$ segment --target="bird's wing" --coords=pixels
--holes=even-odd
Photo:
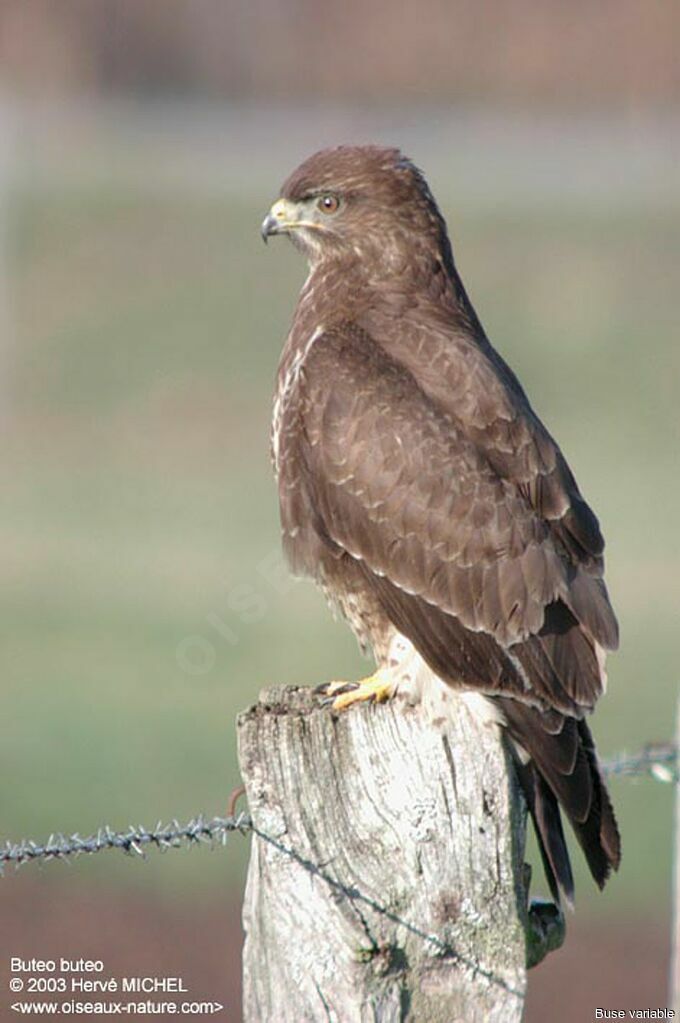
[[[480,328],[460,322],[454,329],[450,318],[440,304],[426,300],[404,309],[394,330],[394,321],[375,312],[368,316],[365,328],[369,335],[380,339],[380,344],[387,354],[409,370],[429,397],[452,418],[497,474],[519,490],[539,517],[549,523],[553,538],[572,561],[596,576],[602,576],[604,543],[596,517],[583,499],[573,476],[558,446],[533,411],[516,376],[487,340]],[[605,646],[616,646],[616,628]]]
[[[619,832],[583,715],[592,708],[604,685],[602,649],[616,644],[616,623],[601,577],[601,542],[596,521],[578,493],[572,476],[544,430],[527,418],[519,391],[513,416],[527,421],[513,428],[510,414],[488,412],[491,424],[502,418],[527,447],[532,431],[545,450],[517,454],[499,429],[499,444],[433,396],[436,378],[427,382],[391,356],[364,331],[351,324],[316,336],[301,367],[292,447],[280,485],[285,546],[295,559],[310,538],[300,536],[304,518],[314,522],[314,534],[332,552],[354,558],[365,583],[396,628],[411,640],[431,669],[445,681],[481,690],[500,707],[509,734],[523,753],[519,767],[553,895],[561,888],[571,901],[574,884],[556,802],[564,807],[600,887],[620,858]],[[565,507],[560,517],[540,506],[543,493]],[[483,402],[497,384],[493,370],[479,400]],[[501,393],[509,408],[513,404],[512,379]],[[512,456],[522,457],[523,473],[513,472]],[[576,539],[583,529],[591,538],[590,549]],[[551,466],[558,467],[554,479],[540,482]]]
[[[531,487],[540,492],[537,480],[516,481],[502,474],[486,446],[425,391],[413,373],[353,324],[320,334],[308,351],[301,372],[299,422],[302,439],[301,467],[303,499],[315,518],[317,533],[364,565],[378,579],[385,578],[402,593],[415,596],[439,612],[443,623],[477,634],[482,645],[487,638],[528,660],[550,661],[568,697],[583,706],[592,706],[600,691],[602,678],[596,646],[612,647],[617,629],[602,581],[591,565],[581,566],[556,534],[553,521],[541,514],[531,499]],[[286,495],[282,501],[284,542],[297,531],[295,519],[286,514]],[[579,662],[578,649],[591,666],[586,673]]]

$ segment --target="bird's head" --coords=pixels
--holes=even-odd
[[[262,225],[262,235],[265,241],[272,235],[285,234],[302,250],[313,266],[328,259],[346,258],[357,259],[394,271],[414,258],[414,246],[434,248],[445,263],[451,255],[444,222],[422,174],[398,149],[372,146],[341,146],[320,151],[303,162],[284,183],[280,196],[272,206]]]

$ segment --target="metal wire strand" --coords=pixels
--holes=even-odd
[[[187,845],[226,843],[230,833],[235,831],[245,834],[255,830],[250,816],[244,812],[223,817],[215,816],[209,819],[200,814],[182,825],[176,819],[166,826],[159,822],[154,829],[147,829],[143,826],[130,826],[126,831],[114,831],[108,825],[102,827],[94,834],[83,838],[77,832],[67,836],[61,833],[53,834],[43,844],[28,839],[0,846],[0,876],[8,864],[18,867],[30,861],[67,860],[85,854],[90,855],[109,849],[117,849],[131,855],[145,856],[147,848],[152,847],[162,852]],[[602,766],[603,772],[607,777],[650,777],[666,783],[680,783],[680,761],[678,747],[672,743],[649,744],[636,754],[622,753],[604,762]]]
[[[159,822],[154,829],[148,829],[143,826],[131,826],[125,831],[114,831],[108,826],[103,826],[94,834],[84,838],[77,832],[67,836],[61,833],[51,835],[47,841],[41,844],[31,840],[23,840],[17,843],[8,842],[0,848],[0,875],[6,865],[20,866],[30,861],[75,858],[83,854],[90,855],[108,849],[118,849],[129,854],[145,857],[147,847],[153,847],[162,852],[185,845],[226,843],[229,833],[236,831],[243,833],[252,830],[251,818],[245,813],[227,817],[213,817],[208,819],[200,815],[181,825],[176,819],[166,826]]]

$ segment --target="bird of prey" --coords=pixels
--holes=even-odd
[[[273,409],[272,456],[278,486],[284,550],[294,572],[314,578],[376,660],[376,674],[358,683],[334,688],[334,708],[340,710],[359,700],[385,700],[398,692],[422,703],[433,720],[446,719],[452,689],[503,730],[515,757],[553,897],[573,903],[573,878],[560,816],[560,806],[573,827],[595,881],[601,887],[620,860],[620,837],[586,718],[605,687],[605,652],[618,646],[618,627],[603,580],[603,540],[597,519],[585,501],[561,451],[532,408],[519,380],[488,341],[457,272],[445,223],[422,173],[396,148],[341,146],[311,155],[287,180],[261,227],[264,238],[285,233],[305,255],[310,267],[280,360]]]

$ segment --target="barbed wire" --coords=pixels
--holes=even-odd
[[[648,775],[661,782],[668,783],[680,781],[680,749],[675,743],[666,743],[650,743],[637,753],[633,755],[622,753],[604,761],[602,767],[604,774],[609,777],[621,776],[626,777],[638,777]]]
[[[143,826],[130,826],[127,830],[116,832],[106,825],[88,837],[81,837],[78,832],[67,836],[60,833],[51,835],[43,844],[27,839],[17,843],[6,842],[0,849],[0,876],[4,871],[4,867],[12,864],[18,867],[30,861],[75,858],[83,854],[91,855],[107,849],[118,849],[126,853],[145,857],[147,847],[153,847],[162,852],[185,845],[226,843],[230,833],[236,831],[243,833],[253,830],[251,819],[246,812],[234,816],[206,818],[200,815],[181,825],[176,819],[166,826],[159,822],[155,828],[149,830]]]
[[[107,825],[86,838],[76,833],[67,836],[61,833],[53,834],[43,844],[27,839],[16,843],[6,842],[0,849],[0,877],[9,864],[17,868],[31,861],[68,860],[84,854],[91,855],[107,849],[117,849],[129,854],[145,857],[147,848],[154,848],[161,852],[187,845],[226,843],[230,834],[255,832],[265,838],[255,827],[249,815],[243,813],[207,818],[200,814],[181,825],[176,819],[166,826],[160,822],[152,830],[141,826],[130,826],[124,831],[115,831]],[[603,773],[609,777],[641,777],[648,776],[665,783],[680,782],[680,750],[674,743],[654,743],[646,746],[636,754],[621,753],[603,762]]]

